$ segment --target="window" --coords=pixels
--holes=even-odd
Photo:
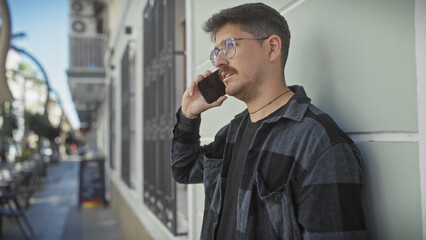
[[[160,0],[162,1],[149,1],[144,11],[143,27],[144,45],[144,61],[143,106],[143,163],[144,171],[143,184],[144,188],[143,197],[145,204],[174,235],[186,234],[187,228],[185,223],[187,218],[186,207],[186,189],[184,185],[179,185],[172,179],[170,167],[170,138],[177,106],[176,98],[180,98],[183,92],[184,85],[182,79],[184,75],[183,55],[177,55],[175,25],[177,16],[175,7],[184,9],[184,1]]]
[[[122,163],[121,168],[121,176],[123,180],[128,186],[133,188],[135,183],[135,116],[135,55],[134,44],[131,40],[127,45],[121,61],[121,99],[122,97],[121,106],[121,117],[122,122],[121,123],[122,134],[121,139],[121,159]]]
[[[115,158],[114,160],[115,154],[116,139],[115,122],[115,116],[116,112],[114,102],[115,104],[115,98],[114,79],[111,79],[111,81],[109,91],[110,96],[109,99],[109,104],[110,108],[109,115],[109,130],[110,128],[109,134],[110,132],[109,141],[110,145],[109,154],[110,167],[115,170]]]

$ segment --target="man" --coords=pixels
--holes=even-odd
[[[205,208],[201,239],[366,239],[366,234],[360,192],[363,180],[362,163],[359,151],[349,137],[341,130],[331,118],[313,105],[301,86],[287,87],[283,73],[288,54],[290,35],[286,20],[275,10],[261,3],[247,4],[224,10],[212,16],[204,25],[204,30],[211,34],[215,46],[211,56],[212,63],[219,69],[221,78],[226,87],[226,93],[244,102],[248,107],[219,131],[211,144],[200,146],[199,136],[200,114],[210,108],[219,106],[228,98],[224,95],[211,105],[206,103],[194,83],[184,92],[181,109],[177,112],[177,122],[173,130],[172,153],[172,169],[174,178],[181,183],[205,183]],[[194,81],[199,82],[205,77],[200,74]],[[207,70],[206,77],[212,73]]]

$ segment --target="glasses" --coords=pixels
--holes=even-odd
[[[270,37],[266,37],[264,38],[228,38],[222,41],[218,46],[222,47],[221,48],[215,47],[212,51],[210,55],[210,60],[211,62],[215,67],[217,58],[220,52],[221,51],[227,59],[229,59],[235,56],[237,52],[236,42],[234,41],[241,40],[257,40],[261,41],[266,39]]]

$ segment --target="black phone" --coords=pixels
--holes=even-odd
[[[214,72],[209,76],[205,78],[201,81],[197,83],[197,86],[200,91],[206,102],[210,104],[214,102],[220,97],[226,94],[225,90],[225,86],[221,80],[219,74],[219,70],[217,70]]]

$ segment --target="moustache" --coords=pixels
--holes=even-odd
[[[234,68],[229,66],[226,66],[220,69],[219,70],[219,75],[222,76],[220,75],[224,72],[229,72],[235,74],[239,72]]]

